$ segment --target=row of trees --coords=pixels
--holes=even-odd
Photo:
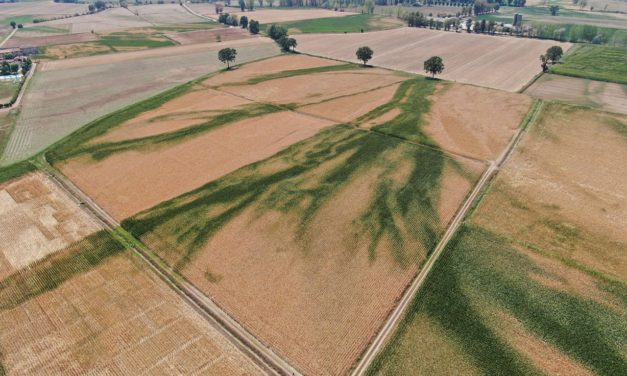
[[[268,27],[267,31],[267,35],[276,42],[281,47],[282,51],[286,52],[293,51],[297,45],[297,41],[293,38],[289,37],[288,33],[286,28],[280,25],[273,24]]]
[[[220,13],[218,20],[221,23],[232,26],[239,26],[250,31],[251,34],[258,34],[260,31],[260,24],[257,20],[249,19],[246,15],[238,18],[237,15],[231,15],[228,13]]]

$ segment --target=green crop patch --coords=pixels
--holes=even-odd
[[[588,46],[590,45],[576,47],[565,56],[562,63],[552,66],[550,71],[560,74],[570,76],[617,83],[627,84],[627,47]]]
[[[66,248],[30,265],[27,269],[15,272],[0,282],[0,309],[4,310],[13,308],[39,295],[56,288],[66,281],[74,276],[88,271],[108,258],[125,250],[124,246],[116,240],[106,231],[99,231],[71,245]]]
[[[402,23],[387,19],[380,15],[360,14],[341,17],[333,17],[285,22],[279,23],[288,30],[303,33],[354,33],[370,31],[385,30],[397,27],[402,26]],[[265,30],[270,24],[261,26]]]
[[[576,367],[587,368],[599,374],[611,375],[627,368],[621,346],[627,339],[627,326],[622,318],[626,309],[624,297],[627,290],[624,284],[610,284],[600,279],[595,279],[596,285],[608,294],[611,304],[604,304],[571,292],[559,290],[542,284],[538,278],[560,278],[533,260],[532,250],[521,251],[519,246],[481,227],[465,225],[450,244],[413,303],[395,336],[370,369],[368,374],[407,374],[425,348],[414,348],[411,358],[401,357],[411,345],[420,342],[412,329],[427,317],[443,328],[448,340],[456,344],[457,353],[450,358],[436,361],[456,363],[465,356],[480,373],[518,375],[543,374],[546,370],[536,369],[532,362],[543,355],[530,350],[525,354],[525,348],[532,349],[531,342],[547,342],[552,350],[561,354],[564,367]],[[520,346],[509,326],[522,327],[527,334],[527,342]]]
[[[270,74],[256,76],[244,82],[237,82],[224,84],[220,86],[230,86],[253,85],[272,80],[291,77],[321,73],[351,70],[360,69],[360,65],[348,63],[350,64],[342,64],[310,68],[292,70],[288,70]]]

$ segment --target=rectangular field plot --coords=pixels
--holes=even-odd
[[[349,12],[341,12],[324,9],[266,9],[257,9],[252,12],[239,12],[239,9],[225,9],[225,12],[239,16],[246,16],[250,19],[256,20],[263,24],[272,23],[320,18],[341,17],[353,14]],[[211,17],[217,18],[214,4],[207,4],[197,3],[188,5],[190,8],[199,13]]]
[[[292,146],[268,159],[248,166],[191,192],[157,206],[123,222],[124,226],[256,335],[307,374],[334,375],[345,373],[361,353],[436,243],[443,230],[483,169],[483,164],[450,157],[431,148],[409,144],[394,138],[339,125]]]
[[[627,118],[587,109],[551,104],[546,105],[537,121],[525,135],[520,147],[501,172],[472,217],[462,228],[444,252],[393,338],[368,373],[372,375],[529,374],[612,375],[624,373],[627,368],[624,346],[627,336],[626,314],[627,224],[625,193],[627,171],[623,162],[627,157]]]
[[[241,375],[258,375],[263,373],[166,285],[129,253],[106,232],[98,232],[33,265],[28,269],[0,278],[0,370],[4,374],[88,374],[145,375],[168,374]]]
[[[559,101],[571,104],[595,107],[609,111],[627,114],[627,85],[583,79],[579,78],[545,74],[525,90],[525,94],[541,99]]]
[[[28,174],[21,178],[0,184],[0,249],[0,278],[8,275],[67,246],[100,229],[99,225],[79,208],[78,203],[72,200],[42,173]]]
[[[495,37],[484,35],[461,33],[454,33],[415,28],[402,28],[386,31],[350,34],[322,34],[298,35],[298,49],[311,54],[356,62],[355,52],[359,46],[369,45],[375,51],[371,64],[388,68],[423,74],[423,62],[435,54],[443,58],[445,69],[441,75],[444,79],[515,92],[522,87],[541,71],[537,56],[544,53],[546,49],[558,42],[528,39]],[[562,42],[562,48],[567,49],[570,45]]]

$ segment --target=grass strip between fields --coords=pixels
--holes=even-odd
[[[356,64],[349,63],[345,64],[339,64],[335,65],[300,69],[283,71],[270,74],[259,75],[249,79],[247,81],[241,82],[228,83],[217,86],[217,87],[232,86],[253,85],[272,80],[291,77],[313,74],[331,72],[360,69],[362,66]]]
[[[119,254],[126,249],[123,245],[112,237],[108,232],[103,230],[95,233],[75,243],[32,264],[26,269],[14,273],[0,282],[0,309],[4,310],[13,308],[39,295],[56,288],[69,279],[98,265],[109,257]]]

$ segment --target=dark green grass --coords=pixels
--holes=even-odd
[[[2,183],[12,179],[14,179],[29,172],[36,170],[36,166],[28,160],[26,160],[4,167],[0,167],[0,183]]]
[[[526,256],[522,254],[506,239],[479,227],[464,225],[449,245],[431,273],[425,285],[418,294],[394,337],[375,361],[369,371],[370,376],[410,360],[397,358],[397,351],[418,314],[423,314],[439,323],[460,346],[465,355],[471,358],[475,366],[485,374],[518,375],[541,374],[493,330],[493,323],[485,319],[477,307],[491,307],[504,310],[522,323],[530,333],[554,346],[599,374],[606,375],[624,374],[627,370],[627,364],[621,352],[621,347],[627,340],[627,324],[621,314],[603,305],[582,297],[546,287],[529,278],[529,274],[533,272],[546,275],[547,271],[540,269]],[[624,284],[609,284],[602,280],[597,280],[598,287],[613,294],[624,303],[626,289]]]
[[[627,47],[627,30],[623,29],[610,28],[587,25],[567,24],[558,24],[538,22],[532,22],[537,38],[544,39],[548,39],[572,42],[591,43],[597,35],[601,35],[600,43],[610,46],[621,47]]]
[[[125,250],[124,246],[116,240],[106,231],[101,231],[91,235],[80,241],[71,245],[64,250],[60,251],[32,264],[27,268],[15,273],[0,281],[0,310],[11,309],[45,292],[53,290],[72,277],[85,272],[98,265],[109,257],[119,254]]]
[[[429,111],[430,107],[430,101],[426,98],[434,92],[437,81],[418,77],[402,83],[391,101],[379,107],[367,114],[357,119],[357,123],[361,123],[374,119],[395,108],[401,109],[401,113],[393,119],[377,126],[372,129],[374,131],[412,141],[423,143],[437,148],[437,144],[426,135],[422,129],[423,115]]]
[[[617,83],[627,84],[627,48],[599,46],[579,46],[573,51],[568,53],[561,64],[552,65],[551,71],[560,74],[570,76]]]
[[[278,23],[288,29],[296,29],[302,33],[357,33],[362,31],[373,31],[389,29],[395,26],[381,21],[382,16],[366,14],[349,15],[351,16],[313,19]],[[262,28],[263,32],[270,24],[264,24]]]
[[[3,18],[0,18],[0,25],[9,25],[13,21],[17,23],[15,24],[22,24],[31,23],[35,17],[36,16],[30,15],[18,15],[20,16],[15,16]]]

